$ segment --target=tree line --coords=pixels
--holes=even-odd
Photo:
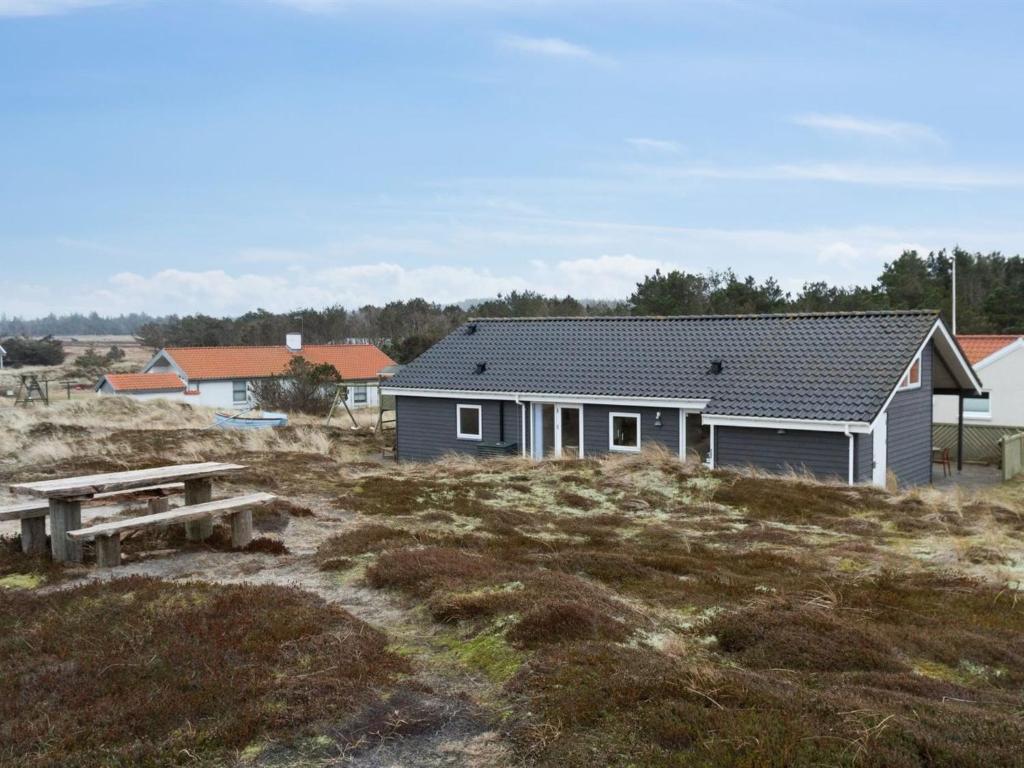
[[[957,265],[958,331],[962,333],[1024,333],[1024,258],[996,253],[970,253],[959,248],[922,255],[910,250],[886,264],[873,285],[840,288],[823,282],[808,282],[794,295],[784,290],[773,277],[759,282],[752,277],[740,277],[730,270],[695,274],[683,271],[657,272],[638,283],[632,294],[620,301],[597,302],[516,291],[468,306],[436,304],[420,298],[350,309],[339,306],[282,313],[258,310],[233,318],[201,315],[173,316],[140,323],[133,331],[142,344],[154,348],[169,346],[280,345],[288,331],[301,331],[306,343],[336,343],[362,339],[378,344],[398,362],[407,362],[470,317],[654,315],[807,312],[930,308],[939,310],[949,324],[951,318],[953,261]]]
[[[26,319],[19,317],[10,317],[0,312],[0,335],[38,337],[51,335],[62,336],[89,335],[133,335],[143,324],[166,319],[154,317],[144,313],[134,313],[105,318],[94,311],[88,314],[76,313],[58,316],[52,313],[42,318]]]

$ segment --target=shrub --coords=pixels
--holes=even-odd
[[[61,341],[48,336],[41,339],[33,339],[22,337],[14,337],[6,339],[0,344],[8,352],[4,364],[12,366],[35,365],[45,366],[60,365],[65,361],[65,352]]]
[[[343,610],[301,590],[273,586],[184,584],[134,577],[41,595],[0,590],[0,764],[10,767],[120,765],[175,766],[187,755],[189,762],[206,765],[233,763],[235,752],[260,739],[296,737],[317,723],[333,722],[378,699],[375,689],[406,669],[406,662],[386,650],[386,637]]]

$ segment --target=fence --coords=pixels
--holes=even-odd
[[[995,465],[1000,462],[1002,449],[1000,441],[1005,435],[1015,435],[1022,428],[974,424],[964,424],[964,460],[968,462],[977,462]],[[957,455],[957,424],[933,424],[933,445],[942,448],[948,448],[952,459],[955,463]]]
[[[1011,479],[1024,470],[1024,432],[1006,436],[1001,439],[1002,453],[1002,468],[1004,481]]]

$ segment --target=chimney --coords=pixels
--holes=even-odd
[[[290,352],[298,352],[302,350],[302,337],[301,333],[286,333],[286,346]]]

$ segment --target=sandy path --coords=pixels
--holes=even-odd
[[[494,686],[453,663],[438,664],[436,645],[431,642],[437,628],[392,595],[365,587],[359,580],[317,569],[314,556],[319,545],[327,538],[364,522],[355,514],[331,508],[322,497],[295,497],[288,500],[313,510],[315,517],[290,517],[284,530],[256,534],[282,540],[291,552],[287,555],[245,554],[215,551],[182,551],[158,553],[115,569],[84,568],[77,579],[52,588],[60,589],[89,580],[100,581],[139,575],[173,580],[196,579],[221,583],[269,584],[302,588],[338,605],[401,643],[417,670],[414,681],[427,692],[411,694],[415,700],[404,702],[415,709],[419,721],[400,736],[367,745],[342,757],[325,757],[315,762],[323,765],[374,768],[465,766],[472,768],[499,767],[513,764],[499,734],[493,730],[483,702]],[[283,748],[272,756],[275,766],[282,760],[309,765],[309,755],[291,755]],[[117,507],[98,507],[83,511],[83,520],[118,513]]]

